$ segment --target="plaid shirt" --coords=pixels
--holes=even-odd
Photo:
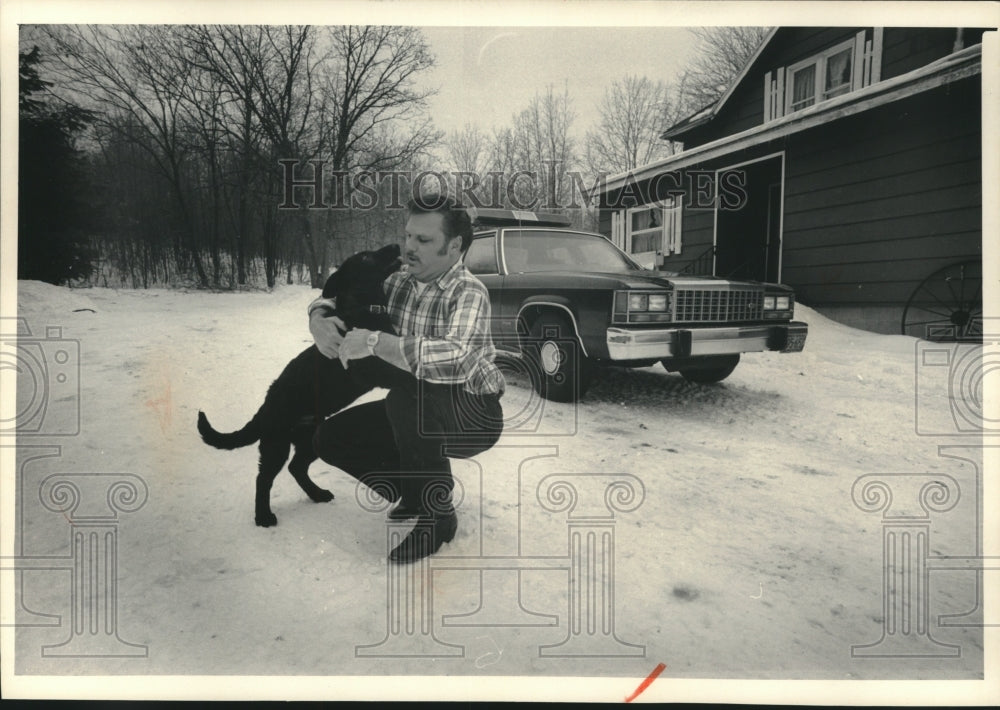
[[[411,276],[405,267],[387,278],[384,285],[388,301],[388,311],[394,328],[399,336],[400,352],[413,375],[428,382],[444,384],[464,384],[467,391],[474,394],[502,393],[505,388],[504,378],[494,363],[495,351],[491,336],[491,310],[488,292],[484,285],[459,262],[435,280],[424,285]],[[309,310],[330,302],[317,299]]]

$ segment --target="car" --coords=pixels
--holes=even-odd
[[[565,216],[515,210],[481,209],[476,216],[473,240],[464,258],[465,265],[488,288],[493,316],[492,330],[499,361],[511,359],[529,373],[533,387],[543,398],[563,402],[574,401],[584,394],[598,365],[645,367],[658,363],[694,383],[716,383],[731,375],[744,352],[798,352],[803,350],[809,326],[793,319],[795,292],[786,285],[672,273],[644,268],[603,235],[570,228]]]

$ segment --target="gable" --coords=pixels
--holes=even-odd
[[[959,29],[949,28],[782,27],[772,33],[733,86],[714,107],[710,107],[667,130],[662,137],[682,141],[687,149],[754,128],[787,114],[879,81],[902,75],[949,55],[958,48]],[[967,46],[981,42],[982,30],[965,29],[961,31],[961,45]]]

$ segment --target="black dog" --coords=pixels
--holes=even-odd
[[[263,404],[251,420],[240,431],[222,434],[212,428],[203,412],[198,414],[198,429],[205,443],[220,449],[233,449],[247,446],[259,440],[259,468],[256,480],[255,525],[266,527],[278,524],[268,500],[272,484],[288,457],[291,444],[296,448],[288,469],[305,493],[315,502],[327,502],[335,498],[331,492],[317,486],[308,476],[308,467],[317,457],[313,449],[312,440],[316,426],[329,415],[347,406],[376,386],[389,387],[407,382],[408,374],[376,358],[369,357],[352,362],[346,371],[339,359],[327,359],[314,344],[293,359],[269,388]],[[336,299],[336,313],[347,326],[393,333],[387,312],[383,284],[386,277],[401,268],[399,245],[389,245],[375,252],[367,251],[353,255],[328,279],[323,289],[323,297]]]

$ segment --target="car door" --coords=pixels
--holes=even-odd
[[[465,265],[487,288],[489,292],[493,322],[491,329],[495,340],[499,341],[503,339],[504,329],[501,316],[502,302],[502,277],[500,273],[497,248],[497,237],[495,232],[476,234],[465,256]],[[502,345],[501,341],[497,343],[498,347]]]

